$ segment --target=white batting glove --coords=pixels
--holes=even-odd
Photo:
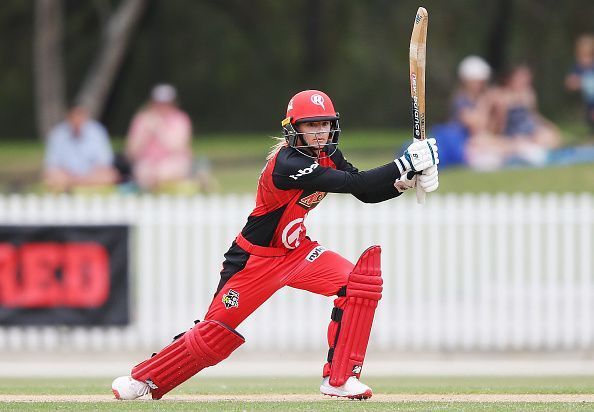
[[[439,186],[438,173],[438,169],[436,165],[434,165],[424,170],[421,174],[417,175],[417,184],[422,188],[424,192],[432,192],[436,190]]]
[[[438,150],[435,138],[430,138],[425,140],[413,142],[406,150],[403,156],[395,160],[395,162],[400,170],[400,174],[403,175],[405,171],[411,170],[415,172],[419,172],[439,163]]]
[[[394,182],[394,186],[400,194],[407,190],[415,187],[417,183],[417,175],[414,171],[409,171],[399,178]]]

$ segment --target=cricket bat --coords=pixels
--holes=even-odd
[[[413,130],[413,139],[422,140],[426,140],[425,87],[426,49],[427,30],[428,24],[428,14],[425,8],[419,7],[416,14],[411,37],[409,51],[410,82]],[[426,193],[417,185],[417,202],[422,205],[425,201]]]

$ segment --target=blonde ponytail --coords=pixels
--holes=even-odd
[[[273,158],[283,147],[287,147],[288,145],[286,139],[277,137],[273,137],[273,138],[276,142],[270,149],[270,150],[266,158],[267,161]]]

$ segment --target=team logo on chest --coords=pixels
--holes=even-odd
[[[302,218],[297,218],[286,225],[281,235],[281,239],[284,246],[289,249],[293,249],[299,246],[300,242],[299,240],[301,232],[303,227],[302,222],[305,220]]]
[[[317,191],[315,192],[310,194],[306,193],[303,193],[304,196],[299,199],[298,204],[306,209],[311,209],[315,207],[326,195],[328,193],[324,192],[321,192]]]
[[[222,303],[223,303],[226,309],[235,308],[239,307],[239,294],[238,292],[233,290],[234,289],[230,289],[227,293],[223,295],[222,299]]]

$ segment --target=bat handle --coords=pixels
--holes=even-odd
[[[416,196],[418,205],[419,204],[424,204],[426,199],[426,193],[422,188],[417,186],[416,191]]]

